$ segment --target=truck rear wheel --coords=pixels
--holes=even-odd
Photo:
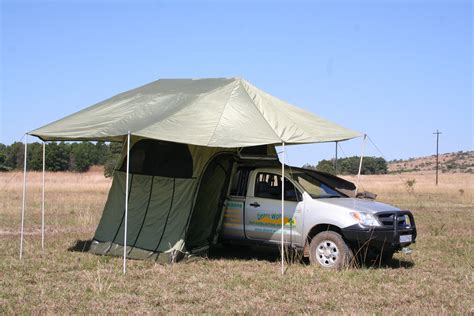
[[[339,270],[349,266],[352,260],[353,256],[352,252],[343,239],[341,235],[333,231],[324,231],[313,237],[310,243],[310,263],[328,269],[334,269]]]

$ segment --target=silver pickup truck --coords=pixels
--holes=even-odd
[[[364,196],[355,197],[355,185],[343,179],[329,174],[295,167],[286,167],[285,176],[285,201],[284,232],[281,228],[281,168],[272,164],[261,164],[255,165],[243,163],[238,168],[232,179],[230,193],[225,201],[223,222],[220,234],[221,241],[230,242],[273,245],[278,246],[281,242],[281,236],[283,232],[286,246],[302,251],[305,257],[309,257],[311,263],[326,268],[340,269],[354,262],[354,258],[366,257],[387,262],[391,259],[394,253],[416,241],[416,227],[412,213],[387,204],[377,202]]]

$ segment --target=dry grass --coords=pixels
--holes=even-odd
[[[341,313],[431,313],[473,313],[474,256],[472,252],[474,219],[474,176],[466,174],[441,174],[439,187],[434,187],[434,175],[404,174],[402,180],[396,175],[363,177],[364,189],[378,193],[379,199],[414,211],[420,235],[412,255],[397,254],[392,265],[387,267],[354,269],[338,272],[330,272],[302,264],[290,265],[285,276],[279,276],[278,253],[235,249],[216,251],[211,259],[169,266],[140,261],[130,261],[127,275],[121,275],[121,259],[67,251],[76,241],[92,238],[111,182],[98,173],[79,174],[61,173],[47,174],[46,250],[40,250],[40,174],[30,173],[24,260],[18,258],[21,193],[21,174],[6,184],[12,173],[3,173],[0,177],[0,313],[162,313],[166,312],[183,313],[233,313],[238,312],[271,314],[336,312]],[[407,193],[406,179],[415,179],[414,193]]]

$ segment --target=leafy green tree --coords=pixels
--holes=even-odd
[[[7,171],[10,169],[6,164],[6,156],[7,146],[1,143],[0,144],[0,171]]]
[[[95,144],[96,156],[96,161],[94,161],[95,164],[100,165],[104,165],[107,159],[107,155],[108,153],[109,147],[106,143],[102,142],[98,142]],[[110,145],[114,144],[116,143],[112,143]]]
[[[105,175],[111,175],[122,150],[122,143],[88,142],[75,142],[71,143],[61,142],[48,142],[46,145],[46,169],[49,171],[68,171],[85,172],[93,165],[105,165]],[[10,145],[0,144],[0,171],[6,171],[16,169],[22,169],[23,165],[24,149],[24,143],[17,142]],[[36,142],[28,144],[28,151],[27,164],[29,170],[42,170],[43,160],[43,144]]]
[[[356,174],[358,173],[359,161],[359,157],[353,156],[354,157],[343,158],[338,161],[338,169],[340,174]]]
[[[387,163],[384,158],[378,157],[364,157],[362,166],[361,170],[361,174],[386,174],[388,171]],[[338,159],[338,174],[345,175],[353,175],[358,173],[359,165],[360,161],[360,157],[356,156]],[[333,160],[321,160],[313,169],[334,174],[335,173],[334,169]]]
[[[59,143],[53,142],[47,144],[46,149],[46,169],[49,171],[67,171],[69,168],[69,150],[64,142]]]
[[[333,161],[329,160],[321,160],[315,168],[318,171],[324,172],[332,174],[335,174],[334,163]]]
[[[5,166],[11,169],[19,169],[23,167],[24,151],[24,144],[20,142],[14,142],[14,143],[6,148],[5,155]]]
[[[387,174],[388,172],[388,165],[385,159],[381,157],[376,157],[378,158],[374,158],[375,163],[377,167],[376,166],[377,174]]]
[[[121,155],[121,154],[123,147],[123,143],[119,142],[111,142],[108,147],[108,149],[106,153],[104,165],[104,173],[105,177],[111,177]]]
[[[307,169],[311,169],[315,170],[316,168],[316,166],[315,166],[307,163],[303,165],[302,168]]]
[[[42,144],[41,144],[37,142],[29,144],[28,145],[28,160],[27,164],[28,170],[33,170],[37,171],[42,170],[43,160],[42,156],[43,150]]]
[[[88,170],[91,165],[97,164],[98,160],[98,156],[96,146],[90,142],[82,142],[80,143],[74,143],[70,145],[70,153],[69,166],[69,170],[80,172],[84,172]]]

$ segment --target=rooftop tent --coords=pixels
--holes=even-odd
[[[123,244],[127,244],[126,255],[135,258],[147,258],[162,261],[175,261],[182,252],[191,253],[206,249],[218,230],[222,206],[232,171],[234,155],[259,156],[276,156],[274,144],[295,144],[340,141],[357,137],[362,135],[293,106],[270,95],[240,78],[218,78],[214,79],[182,79],[160,80],[120,94],[76,113],[28,133],[46,141],[73,140],[131,141],[129,157],[123,156],[114,174],[112,186],[100,222],[96,231],[91,251],[100,254],[123,255]],[[128,234],[124,234],[124,218],[129,220]],[[126,168],[127,160],[129,164],[129,174]],[[126,217],[124,207],[129,211]],[[128,194],[128,204],[124,200]]]
[[[282,101],[255,87],[244,79],[238,78],[218,78],[216,79],[162,79],[120,94],[29,133],[47,141],[56,140],[91,140],[122,141],[129,131],[135,136],[187,144],[212,147],[235,148],[271,144],[296,144],[341,141],[361,136],[360,133],[350,130]]]

